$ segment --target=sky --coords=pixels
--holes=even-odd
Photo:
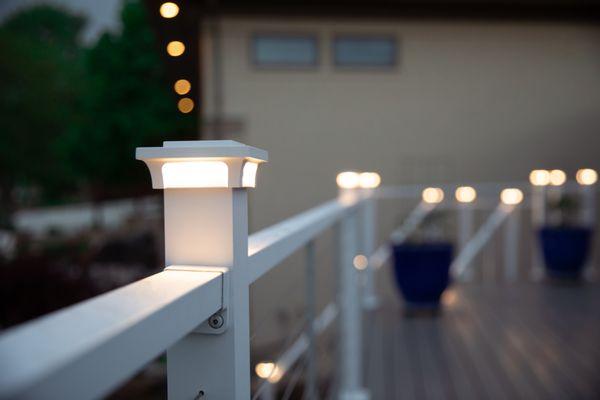
[[[85,16],[88,22],[82,34],[82,41],[87,44],[95,42],[104,31],[118,31],[120,28],[119,18],[120,8],[123,0],[0,0],[0,24],[16,12],[30,7],[37,4],[50,4],[64,8],[76,14]]]

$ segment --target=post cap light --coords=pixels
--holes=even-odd
[[[566,181],[566,176],[565,172],[559,169],[555,169],[550,171],[550,185],[555,186],[559,186],[563,185]]]
[[[336,182],[339,188],[346,189],[353,189],[359,187],[360,183],[360,177],[359,173],[352,171],[346,171],[338,174],[336,178]]]
[[[506,205],[516,205],[522,202],[523,198],[523,194],[521,190],[514,188],[508,188],[503,190],[502,191],[500,197],[502,203]]]
[[[425,203],[432,204],[437,204],[443,201],[444,197],[444,193],[442,189],[438,188],[429,187],[425,189],[424,189],[422,193],[422,199]]]
[[[596,171],[593,169],[586,168],[584,169],[579,169],[576,174],[576,178],[577,182],[581,185],[592,185],[596,183],[598,179],[598,175]]]
[[[549,184],[550,182],[550,172],[546,170],[541,169],[537,170],[532,170],[529,176],[530,183],[535,186],[545,186]]]
[[[267,380],[272,383],[275,383],[279,381],[282,375],[279,367],[275,363],[271,362],[261,362],[255,365],[255,370],[256,374],[259,378]]]
[[[362,254],[357,254],[353,259],[353,263],[354,267],[358,270],[363,270],[367,268],[368,264],[368,260],[366,256]]]
[[[379,174],[375,172],[363,172],[359,174],[359,186],[364,189],[373,189],[379,186],[381,182],[381,178]]]
[[[162,147],[142,147],[136,149],[136,159],[144,161],[150,170],[153,188],[158,189],[181,188],[221,188],[254,187],[258,164],[268,161],[268,155],[266,151],[229,140],[211,141],[199,141],[164,141]]]
[[[477,195],[476,191],[473,187],[469,186],[461,186],[463,187],[458,187],[455,192],[455,197],[458,202],[463,203],[470,203],[474,201],[476,199]]]
[[[180,41],[175,40],[168,43],[166,48],[169,55],[173,57],[177,57],[182,55],[185,51],[185,47],[184,43]]]

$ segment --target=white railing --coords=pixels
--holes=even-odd
[[[250,399],[249,286],[303,246],[307,252],[307,327],[276,362],[276,373],[284,376],[305,352],[308,362],[305,391],[311,399],[316,392],[315,339],[337,318],[339,326],[338,399],[366,399],[370,396],[363,386],[361,309],[377,305],[373,274],[389,257],[387,242],[375,251],[376,199],[397,198],[406,199],[419,197],[423,186],[345,190],[340,197],[249,236],[247,228],[247,196],[242,167],[264,156],[258,150],[235,144],[198,146],[188,143],[178,147],[175,143],[137,155],[151,166],[154,187],[165,189],[165,271],[124,287],[9,330],[0,337],[0,398],[27,398],[94,399],[108,394],[154,358],[167,351],[168,390],[170,399]],[[179,160],[181,156],[186,167],[195,156],[202,162],[211,157],[226,160],[230,169],[227,188],[205,188],[193,181],[191,186],[170,187],[166,179],[157,180],[155,166]],[[318,313],[314,301],[315,270],[314,242],[327,228],[333,228],[336,236],[338,294],[335,300]],[[465,255],[459,257],[460,269],[466,269],[472,255],[488,238],[488,233],[474,234],[473,226],[460,228]],[[433,207],[419,203],[412,215],[394,235],[403,241]],[[505,184],[478,185],[480,193],[496,196]],[[361,271],[354,266],[356,256],[361,254],[369,257],[369,267]],[[271,392],[267,380],[259,390],[267,397]],[[494,230],[503,218],[491,216]],[[464,224],[472,224],[472,218],[461,218]],[[505,208],[504,218],[516,208]],[[463,211],[471,206],[453,205]],[[510,235],[514,236],[517,229],[512,225]],[[477,244],[468,245],[472,237]],[[487,203],[497,205],[497,199]],[[458,185],[445,185],[449,189]]]

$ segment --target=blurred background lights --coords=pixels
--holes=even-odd
[[[366,269],[368,265],[368,261],[367,257],[361,254],[354,256],[353,263],[354,267],[358,270],[362,270]]]
[[[428,187],[428,188],[424,189],[422,193],[422,199],[425,203],[434,204],[440,203],[444,198],[444,193],[442,189],[438,188]]]
[[[175,82],[174,87],[175,92],[180,95],[184,95],[188,93],[191,89],[191,85],[189,81],[185,79],[180,79]]]
[[[374,172],[364,172],[359,174],[359,184],[361,188],[374,188],[378,187],[381,182],[381,178],[379,174]]]
[[[521,190],[514,188],[509,188],[502,190],[500,197],[502,202],[503,203],[507,205],[515,205],[521,203],[523,199],[523,194]]]
[[[269,380],[269,382],[274,383],[278,381],[281,377],[281,373],[279,369],[274,362],[261,362],[256,365],[255,368],[256,375],[260,378]]]
[[[180,112],[184,113],[188,113],[192,111],[194,107],[194,103],[192,99],[185,97],[187,98],[183,98],[178,101],[178,108]]]
[[[550,182],[550,172],[546,170],[539,169],[539,170],[532,170],[529,176],[530,183],[535,186],[545,186],[549,184]]]
[[[469,203],[473,202],[476,198],[477,194],[475,189],[473,187],[467,186],[461,186],[463,187],[458,187],[455,192],[455,197],[458,202],[465,203]]]
[[[565,172],[559,169],[555,169],[550,171],[550,184],[553,186],[558,186],[563,185],[566,181],[566,176]]]
[[[576,174],[576,178],[577,182],[581,185],[592,185],[597,182],[598,176],[597,172],[596,171],[592,169],[586,168],[587,169],[582,169],[578,170]]]
[[[339,188],[349,189],[358,188],[360,181],[359,174],[356,172],[350,171],[346,171],[338,174],[336,178],[336,182]]]
[[[179,11],[179,8],[177,4],[173,2],[166,2],[161,5],[159,10],[160,14],[163,18],[173,18],[178,15]]]
[[[177,57],[181,55],[185,52],[185,45],[180,41],[172,41],[168,43],[167,48],[167,52],[170,56]]]

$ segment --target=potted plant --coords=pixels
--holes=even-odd
[[[547,273],[550,278],[559,279],[578,279],[581,275],[584,266],[589,255],[592,232],[591,228],[579,224],[576,219],[578,208],[577,200],[573,197],[568,195],[560,195],[548,202],[549,209],[548,224],[539,229],[539,238]]]
[[[394,275],[399,289],[409,310],[425,309],[438,310],[440,302],[440,297],[450,282],[449,270],[453,255],[453,245],[446,239],[445,230],[445,216],[442,212],[432,211],[424,220],[416,231],[409,237],[407,241],[397,242],[392,241],[394,260]]]

